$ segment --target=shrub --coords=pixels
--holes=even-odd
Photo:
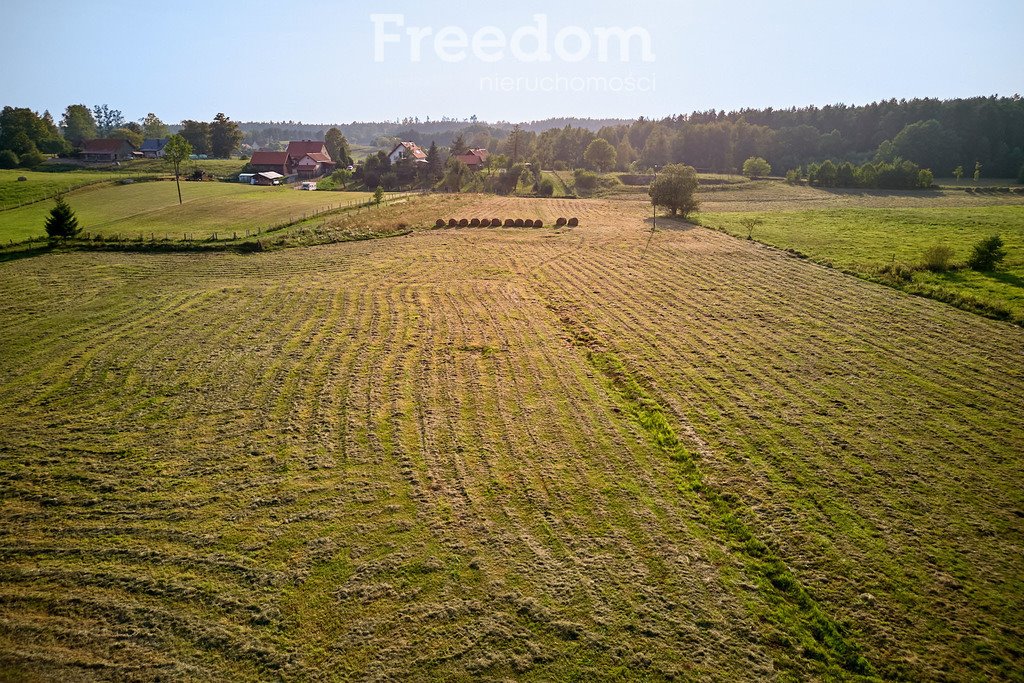
[[[469,225],[471,227],[479,227],[480,225],[480,221],[478,218],[474,218],[470,220]]]
[[[574,227],[578,226],[579,222],[578,218],[574,217],[573,217],[568,220],[568,221],[567,225],[570,227]]]
[[[986,272],[994,270],[998,264],[1005,258],[1007,252],[1003,249],[1004,243],[999,235],[994,235],[980,241],[974,246],[972,254],[966,264],[972,269],[978,271]]]
[[[556,221],[556,227],[561,227],[566,225],[567,221],[564,217],[559,217]]]
[[[918,173],[918,186],[925,189],[932,187],[934,178],[932,171],[928,169],[921,169]]]
[[[945,272],[951,269],[951,261],[954,255],[953,249],[946,245],[934,245],[925,250],[923,257],[923,266],[928,270],[934,272]]]
[[[19,161],[17,154],[10,150],[0,150],[0,168],[7,169],[12,169],[18,167]]]
[[[504,221],[504,226],[507,227],[514,227],[515,222],[514,219],[509,218]]]
[[[769,176],[772,170],[770,164],[764,159],[760,157],[749,157],[743,164],[742,169],[743,175],[752,178],[762,176]]]
[[[45,157],[36,149],[33,149],[19,157],[19,162],[22,167],[29,168],[33,168],[41,164],[45,161]]]
[[[468,219],[463,218],[458,221],[458,226],[461,227],[468,227],[469,223]]]
[[[913,278],[913,269],[902,263],[891,263],[881,268],[879,272],[883,279],[891,283],[898,284],[909,283]]]
[[[446,223],[443,219],[437,219],[435,223],[435,227],[437,228],[441,228],[445,227]]]
[[[595,173],[581,169],[577,169],[574,173],[575,188],[579,192],[585,194],[594,191],[598,186],[599,180],[599,176]]]
[[[457,227],[459,222],[455,219],[453,218],[448,220],[448,227]]]
[[[792,169],[786,172],[785,179],[788,184],[799,184],[801,180],[801,174],[799,169]]]
[[[521,219],[515,219],[514,222],[514,227],[524,227],[524,220],[520,218]]]

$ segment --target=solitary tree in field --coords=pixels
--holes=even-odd
[[[164,149],[164,158],[173,164],[179,200],[179,204],[182,204],[179,175],[180,175],[180,163],[189,158],[193,151],[192,145],[181,136],[176,134],[170,138]]]
[[[665,167],[652,184],[649,190],[649,194],[655,207],[661,206],[669,208],[672,216],[680,214],[684,217],[698,208],[696,193],[699,184],[696,172],[693,167],[681,164],[672,164]]]
[[[747,235],[746,239],[752,240],[752,233],[755,227],[763,224],[764,220],[760,218],[747,217],[740,220],[741,223],[747,231]]]
[[[964,171],[962,165],[959,165],[954,169],[953,174],[955,177],[958,185],[963,175]]]
[[[45,222],[45,229],[48,236],[52,239],[65,239],[77,236],[80,232],[78,221],[73,210],[65,201],[62,196],[58,195],[56,202]]]
[[[749,157],[743,164],[742,170],[744,175],[750,178],[767,176],[771,174],[771,166],[766,160],[760,157]]]

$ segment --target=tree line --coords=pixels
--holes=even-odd
[[[66,108],[58,124],[48,110],[41,115],[29,108],[6,106],[0,112],[0,168],[33,167],[45,160],[45,155],[71,155],[89,140],[99,138],[113,138],[126,139],[136,147],[140,147],[146,138],[168,138],[172,127],[166,124],[153,112],[138,121],[127,121],[120,110],[112,109],[107,105],[97,105],[91,108],[84,104],[72,104]],[[218,113],[211,122],[187,120],[180,123],[179,132],[192,146],[196,154],[204,154],[217,157],[228,157],[237,151],[242,141],[242,133],[238,124],[222,113]]]

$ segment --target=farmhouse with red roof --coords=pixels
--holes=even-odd
[[[294,167],[298,174],[299,178],[313,178],[333,172],[335,164],[326,152],[308,152],[301,157]]]
[[[489,153],[487,149],[481,148],[470,149],[463,153],[458,155],[454,155],[456,159],[462,162],[472,170],[479,170],[486,163]]]
[[[269,172],[275,172],[284,175],[289,175],[289,160],[287,152],[263,151],[257,151],[252,154],[249,163],[254,173]]]

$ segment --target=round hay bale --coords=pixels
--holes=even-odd
[[[502,223],[501,219],[497,218],[492,218],[490,221],[490,225],[493,227],[499,227],[503,224]]]
[[[515,222],[513,219],[509,218],[504,221],[504,226],[507,227],[514,227]]]
[[[530,228],[534,227],[534,221],[531,219],[526,219],[524,222],[524,226]]]
[[[441,228],[445,227],[446,223],[443,219],[437,219],[435,222],[435,228]]]
[[[469,223],[470,227],[480,227],[480,220],[477,218],[472,218]]]
[[[574,227],[578,226],[579,222],[578,218],[574,217],[573,217],[569,219],[568,224],[569,227]]]
[[[555,225],[557,226],[555,227],[560,227],[566,225],[567,221],[564,217],[559,217],[556,221]]]
[[[468,227],[469,223],[469,220],[465,218],[458,220],[458,226],[461,227]]]
[[[514,222],[514,227],[524,227],[524,220],[520,218],[521,219],[515,219]]]
[[[545,227],[542,219],[537,219],[535,220],[534,221],[534,227],[539,228]]]
[[[448,220],[448,227],[457,227],[458,223],[459,222],[455,219],[453,218]]]

